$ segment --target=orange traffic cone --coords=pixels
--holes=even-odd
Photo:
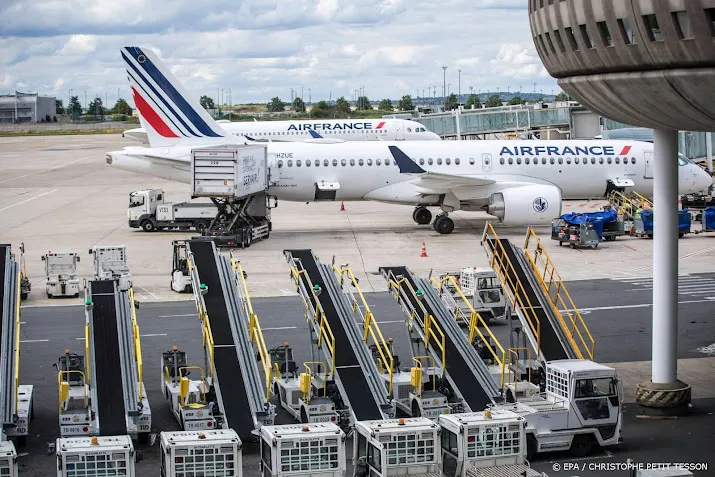
[[[425,242],[423,240],[422,245],[420,257],[428,257],[426,250]]]
[[[345,211],[344,202],[341,201],[340,211]]]

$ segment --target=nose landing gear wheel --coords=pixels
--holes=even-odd
[[[454,226],[454,222],[449,217],[445,216],[438,216],[436,220],[434,221],[433,226],[434,230],[441,234],[449,234],[453,232]]]
[[[422,225],[426,225],[430,223],[432,219],[432,214],[427,208],[423,207],[416,207],[413,213],[413,220],[418,224]]]

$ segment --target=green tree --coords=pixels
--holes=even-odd
[[[502,101],[500,95],[495,93],[496,94],[491,94],[487,99],[484,105],[488,108],[497,107],[502,106]]]
[[[481,108],[481,103],[477,94],[471,94],[468,99],[466,103],[466,108],[471,108],[473,104],[475,109],[480,108]]]
[[[331,108],[326,101],[322,100],[318,102],[311,105],[310,116],[320,118],[325,118],[330,116],[331,112]]]
[[[72,113],[72,119],[77,119],[81,113],[81,105],[79,101],[78,96],[72,96],[68,105],[68,113]]]
[[[357,98],[356,105],[356,109],[359,110],[371,110],[372,106],[370,100],[365,96],[361,96]]]
[[[102,103],[102,99],[100,97],[96,97],[95,99],[90,102],[87,108],[87,112],[92,115],[99,116],[104,115],[104,108]]]
[[[382,99],[379,104],[378,109],[384,111],[392,111],[393,107],[392,103],[390,99]]]
[[[349,114],[350,112],[350,107],[349,102],[342,96],[335,101],[334,109],[338,112]]]
[[[64,114],[63,100],[57,99],[56,100],[56,114]]]
[[[200,105],[205,109],[215,109],[215,107],[214,100],[206,95],[202,95],[200,99]]]
[[[279,97],[275,96],[277,97],[272,98],[270,102],[268,104],[267,108],[269,112],[283,112],[285,107],[285,103],[282,102]]]
[[[447,98],[445,102],[445,110],[453,110],[458,108],[458,103],[456,94],[452,93],[447,97]]]
[[[412,99],[410,95],[405,95],[398,101],[397,105],[397,109],[401,111],[409,111],[414,110],[414,105],[412,101]]]
[[[132,110],[128,103],[123,98],[119,98],[112,109],[112,114],[117,114],[130,115],[132,114]]]
[[[513,97],[508,101],[509,106],[510,105],[517,105],[524,104],[525,102],[519,95],[517,95]]]
[[[555,100],[556,101],[568,101],[569,99],[568,95],[564,92],[563,91],[556,95]]]
[[[305,105],[302,99],[298,97],[297,97],[293,100],[292,104],[293,108],[296,112],[301,112],[305,111]]]

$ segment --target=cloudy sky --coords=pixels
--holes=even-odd
[[[292,87],[314,101],[345,96],[352,99],[354,91],[362,86],[369,99],[398,98],[403,94],[420,95],[429,88],[441,95],[444,64],[450,92],[458,92],[458,72],[461,68],[461,91],[519,90],[549,94],[560,90],[542,66],[531,39],[525,0],[203,0],[0,0],[0,93],[35,92],[64,99],[65,105],[71,88],[83,104],[85,91],[88,100],[99,95],[113,105],[118,95],[129,99],[128,86],[119,50],[123,45],[153,48],[192,94],[216,97],[219,88],[231,91],[233,103],[264,102],[276,95],[289,101]]]

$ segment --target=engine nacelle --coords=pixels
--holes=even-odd
[[[562,198],[560,190],[556,186],[544,185],[527,185],[525,186],[506,189],[500,192],[492,194],[489,205],[485,209],[488,214],[496,216],[501,224],[508,225],[533,225],[550,224],[552,219],[561,216]]]

